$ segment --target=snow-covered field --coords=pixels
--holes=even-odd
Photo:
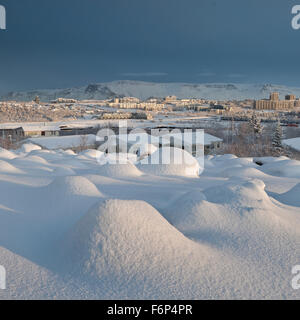
[[[296,137],[298,138],[294,138],[283,140],[283,143],[288,146],[298,151],[300,151],[300,137]]]
[[[48,151],[32,145],[25,145],[19,150],[14,152],[0,149],[0,265],[5,267],[7,274],[7,290],[0,290],[0,299],[205,299],[279,299],[299,299],[300,292],[291,288],[292,267],[300,263],[300,204],[299,200],[300,180],[300,162],[282,158],[259,158],[263,165],[257,166],[251,158],[240,159],[230,155],[206,157],[204,173],[197,177],[197,172],[201,169],[195,159],[187,165],[147,165],[129,162],[122,165],[99,165],[95,158],[103,156],[99,151],[89,150],[77,155],[70,151]],[[153,158],[157,157],[157,151],[153,150]]]

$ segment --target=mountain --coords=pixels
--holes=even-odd
[[[235,100],[268,98],[270,93],[275,91],[280,93],[282,98],[287,94],[294,94],[299,97],[300,95],[300,88],[289,87],[281,85],[263,84],[242,84],[210,83],[202,84],[180,83],[159,83],[123,80],[105,83],[91,84],[83,87],[79,87],[64,89],[37,90],[24,92],[11,92],[0,97],[0,100],[32,101],[37,96],[41,97],[41,101],[50,101],[59,98],[69,98],[81,100],[90,99],[95,100],[126,96],[133,96],[142,99],[146,99],[150,97],[154,97],[161,98],[170,95],[175,95],[179,98],[197,98],[221,100]]]

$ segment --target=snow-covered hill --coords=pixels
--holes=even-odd
[[[125,80],[106,83],[92,84],[82,87],[63,89],[39,90],[24,92],[11,92],[1,96],[1,100],[6,100],[29,101],[33,99],[38,95],[42,101],[48,101],[53,100],[59,97],[77,99],[81,100],[86,99],[105,99],[117,96],[133,96],[142,99],[146,99],[150,97],[164,97],[170,95],[175,95],[180,98],[196,98],[224,100],[241,100],[249,98],[252,99],[267,98],[271,92],[276,91],[280,93],[282,97],[286,94],[294,94],[300,97],[300,88],[288,87],[282,85],[262,84],[241,84],[211,83],[203,84],[181,83],[157,83],[138,81],[132,81]]]
[[[299,265],[300,221],[299,210],[300,162],[283,157],[275,158],[238,158],[232,155],[206,156],[204,170],[200,176],[190,174],[190,159],[181,155],[187,151],[171,150],[169,166],[160,162],[146,166],[137,161],[124,164],[100,164],[104,154],[98,150],[89,150],[76,154],[70,150],[46,150],[32,144],[25,144],[18,150],[9,151],[0,148],[0,263],[7,271],[6,290],[0,290],[0,299],[151,299],[299,299],[299,290],[294,290],[292,284],[292,267]],[[193,170],[198,170],[204,159],[193,159]],[[157,160],[157,150],[149,158],[150,162]],[[262,165],[258,165],[253,161],[260,161]]]

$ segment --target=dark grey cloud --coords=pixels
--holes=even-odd
[[[99,82],[130,78],[149,81],[220,82],[269,82],[300,85],[299,76],[300,30],[296,31],[291,28],[291,7],[298,2],[294,0],[250,0],[98,0],[0,0],[0,4],[6,6],[7,16],[7,31],[0,30],[0,91],[35,88],[80,86],[90,82]]]

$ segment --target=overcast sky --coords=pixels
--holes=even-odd
[[[122,79],[164,82],[227,82],[272,83],[300,86],[300,30],[296,31],[291,28],[291,8],[300,1],[284,0],[0,0],[7,10],[7,31],[0,30],[0,91],[46,88],[58,88],[84,85],[93,82],[102,82]]]

